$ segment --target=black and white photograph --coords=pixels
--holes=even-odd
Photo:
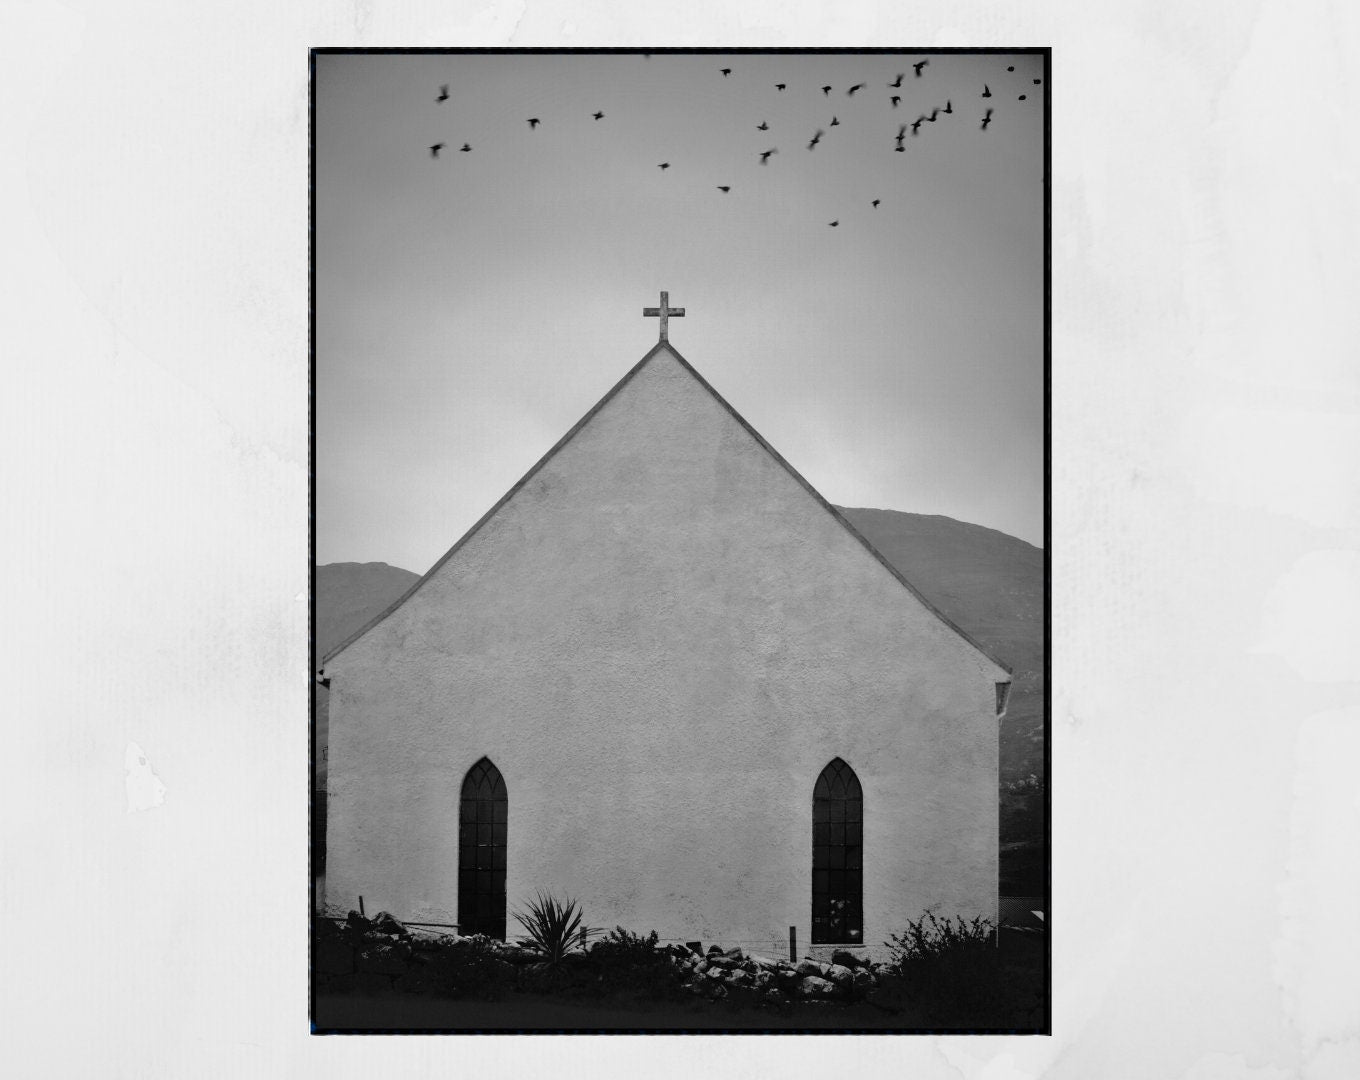
[[[1360,798],[1360,370],[1357,353],[1360,6],[1313,0],[1058,3],[694,0],[689,3],[444,0],[1,5],[0,310],[5,777],[0,789],[4,1075],[175,1079],[480,1077],[1006,1080],[1349,1080],[1360,1075]]]
[[[1043,1034],[1050,1030],[1047,754],[1048,49],[807,51],[314,50],[312,57],[313,504],[310,1004],[316,1032],[862,1031]]]

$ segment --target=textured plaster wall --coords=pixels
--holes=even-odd
[[[998,729],[993,683],[1007,676],[921,604],[792,477],[675,358],[662,349],[398,609],[326,664],[331,677],[327,909],[340,914],[358,902],[412,919],[453,922],[457,913],[457,827],[460,786],[467,769],[485,754],[501,769],[509,790],[509,906],[542,888],[578,896],[592,924],[777,948],[795,924],[802,944],[810,941],[812,789],[820,770],[837,755],[854,767],[865,789],[864,940],[874,945],[929,906],[948,914],[993,914],[996,894]]]

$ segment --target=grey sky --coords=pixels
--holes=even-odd
[[[318,56],[316,64],[316,561],[384,561],[423,573],[656,342],[657,322],[640,315],[664,287],[687,317],[671,321],[671,344],[832,503],[950,515],[1043,543],[1043,107],[1041,56],[921,54],[834,54]],[[951,101],[953,113],[926,123],[895,152],[897,127]],[[978,125],[987,106],[996,110],[987,132]],[[816,128],[825,131],[815,151],[805,149]],[[779,148],[764,167],[758,151]],[[919,79],[910,64],[929,57]],[[447,143],[437,161],[427,147]]]

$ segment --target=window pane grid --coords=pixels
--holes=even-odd
[[[461,791],[459,837],[459,927],[462,934],[484,933],[502,940],[505,936],[508,794],[501,773],[488,759],[484,758],[469,770]]]
[[[813,824],[813,884],[812,943],[860,943],[863,939],[862,895],[862,843],[863,795],[857,776],[847,763],[837,758],[823,770],[814,787]]]

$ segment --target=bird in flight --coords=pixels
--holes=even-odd
[[[895,138],[898,144],[901,144],[905,136],[907,125],[903,124],[899,126],[899,130]]]
[[[859,90],[864,88],[867,84],[861,83],[850,87],[847,91],[847,96],[852,96]]]
[[[781,92],[786,89],[786,84],[782,83],[778,83],[780,84],[776,84],[776,89]]]
[[[839,225],[839,221],[835,220],[828,224],[832,227],[836,227]]]
[[[981,122],[981,130],[985,131],[989,123],[991,122],[991,118],[993,113],[993,109],[988,108],[984,117]]]
[[[952,114],[952,101],[948,99],[946,105],[942,111],[946,114]]]
[[[900,96],[893,95],[890,100],[893,108],[897,108],[899,105],[901,100]]]
[[[990,98],[992,95],[988,85],[984,83],[984,90],[981,97],[986,98]]]
[[[922,75],[922,68],[928,64],[929,60],[924,60],[912,65],[914,70],[915,77],[920,78]]]
[[[822,129],[818,129],[809,143],[807,148],[810,150],[814,149],[824,133]]]
[[[728,77],[730,74],[732,69],[728,68],[724,68],[720,70],[724,77]]]
[[[880,203],[881,200],[877,199],[872,200],[871,204],[875,209]]]
[[[825,96],[829,95],[829,93],[832,88],[829,84],[821,87],[821,89]]]
[[[1026,100],[1026,95],[1022,94],[1018,96],[1018,101],[1022,101]]]
[[[829,126],[839,126],[839,119],[833,116]]]
[[[762,121],[762,123],[757,126],[757,130],[763,131],[768,130],[769,126],[767,122]]]
[[[529,118],[527,121],[531,128],[531,130],[536,128],[537,125],[541,122],[539,118]]]
[[[670,166],[669,162],[667,162],[658,164],[658,168],[662,170],[668,169]]]
[[[723,193],[727,193],[731,191],[730,185],[719,185],[717,189],[723,192]]]
[[[913,137],[917,135],[920,124],[926,121],[926,117],[922,115],[915,121],[911,125]]]
[[[890,88],[901,88],[903,78],[904,77],[903,73],[898,73],[894,82],[887,84]]]
[[[900,144],[895,148],[895,152],[905,152],[905,147]]]
[[[472,148],[469,143],[464,143],[460,148],[460,152],[470,152]]]
[[[602,111],[598,111],[592,114],[594,119],[598,121],[606,115]]]
[[[760,163],[763,165],[767,164],[769,156],[777,152],[777,148],[772,148],[772,149],[759,153],[760,159]]]
[[[1007,67],[1007,71],[1012,73],[1015,69],[1013,65]]]
[[[1034,85],[1039,85],[1041,84],[1041,80],[1037,78],[1036,78],[1032,80]]]
[[[440,150],[444,148],[445,144],[443,142],[434,144],[429,147],[432,157],[437,158],[439,154]]]
[[[938,107],[933,109],[931,115],[925,119],[929,122],[936,122],[940,110]]]
[[[441,85],[439,96],[435,99],[438,103],[449,99],[449,88],[448,84]]]

